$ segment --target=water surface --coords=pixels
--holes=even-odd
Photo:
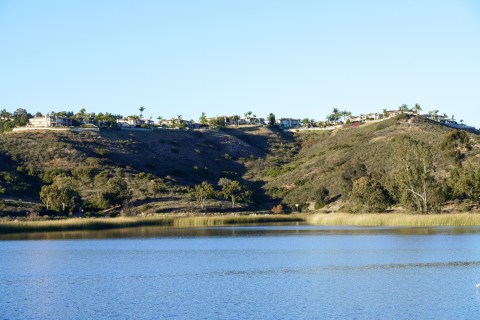
[[[147,227],[96,232],[75,232],[1,236],[12,239],[28,238],[57,240],[0,240],[0,319],[108,319],[133,319],[171,318],[180,319],[390,319],[477,319],[480,312],[480,295],[474,284],[480,280],[480,228],[381,228],[317,227],[297,225],[177,229],[173,228]]]

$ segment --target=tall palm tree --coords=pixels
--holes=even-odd
[[[143,118],[143,112],[146,108],[144,106],[140,106],[139,110],[140,112],[140,116],[139,114],[140,118]]]

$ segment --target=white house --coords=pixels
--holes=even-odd
[[[48,116],[36,117],[29,119],[29,126],[34,127],[65,127],[72,126],[72,120],[66,117],[60,116],[50,116],[46,115]]]
[[[286,118],[281,118],[277,120],[277,125],[278,123],[280,127],[285,128],[296,128],[301,127],[301,121],[300,119]]]

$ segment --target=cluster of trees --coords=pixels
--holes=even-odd
[[[87,202],[82,199],[77,182],[71,177],[61,175],[54,177],[53,182],[42,187],[40,193],[40,200],[48,211],[53,211],[64,214],[71,214],[80,211],[84,205],[94,210],[125,209],[132,198],[132,192],[124,178],[117,174],[113,178],[109,179],[105,187],[98,191],[95,200]]]
[[[11,113],[4,109],[0,110],[0,133],[7,131],[11,131],[14,128],[18,126],[24,126],[28,123],[28,119],[32,117],[26,110],[22,108],[18,108],[15,112]]]
[[[337,108],[333,108],[332,113],[327,116],[326,118],[328,122],[333,123],[338,123],[342,118],[344,123],[345,122],[345,118],[352,115],[352,113],[351,112],[346,110],[342,111],[341,111]]]
[[[233,209],[240,201],[247,204],[251,202],[252,192],[245,187],[246,186],[241,185],[239,181],[226,178],[220,178],[217,184],[220,190],[216,190],[213,185],[206,181],[204,181],[200,184],[195,186],[192,194],[194,198],[195,198],[202,211],[206,208],[207,203],[207,199],[222,198],[231,202]]]
[[[480,168],[470,163],[466,164],[462,161],[464,157],[461,151],[471,148],[470,140],[464,131],[453,130],[446,136],[443,148],[447,154],[455,158],[454,167],[450,170],[447,178],[443,178],[437,174],[433,155],[429,145],[406,136],[395,140],[397,153],[396,158],[399,162],[398,170],[388,173],[369,172],[364,164],[356,163],[347,168],[343,174],[344,192],[349,203],[351,210],[355,212],[381,212],[386,210],[394,204],[399,204],[408,209],[422,213],[439,212],[446,201],[453,200],[468,200],[476,204],[480,204]]]

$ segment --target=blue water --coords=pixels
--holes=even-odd
[[[474,285],[480,281],[480,234],[478,229],[431,229],[327,228],[299,226],[278,226],[274,227],[238,227],[191,229],[145,229],[149,237],[141,237],[142,231],[125,231],[122,238],[39,240],[0,240],[0,319],[272,319],[478,319],[480,315],[480,293]],[[70,238],[71,234],[56,234],[48,238]]]

